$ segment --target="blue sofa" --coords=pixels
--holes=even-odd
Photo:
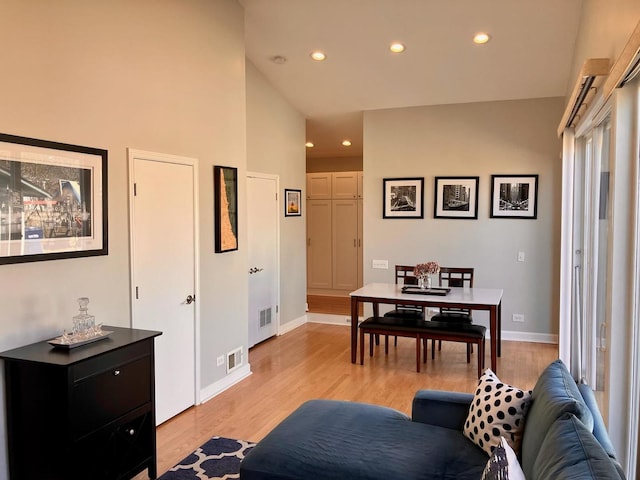
[[[328,400],[312,400],[303,404],[264,438],[241,462],[240,475],[241,480],[305,480],[480,479],[490,456],[463,435],[463,429],[473,394],[423,390],[417,392],[414,398],[411,418],[396,410],[380,406],[352,402]],[[533,389],[531,405],[526,416],[521,449],[520,462],[527,479],[625,479],[624,474],[617,460],[591,389],[586,385],[576,385],[562,361],[556,360],[544,370]]]

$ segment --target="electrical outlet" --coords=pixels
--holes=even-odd
[[[524,314],[513,314],[512,319],[513,322],[525,323],[525,318]]]
[[[525,260],[525,252],[520,251],[518,254],[517,258],[518,262],[524,262]]]
[[[219,367],[224,365],[224,355],[217,357],[217,366]]]
[[[372,268],[377,269],[388,269],[388,260],[372,260]]]

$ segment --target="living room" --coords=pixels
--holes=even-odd
[[[292,107],[245,56],[243,5],[233,0],[173,2],[162,4],[150,0],[109,2],[101,5],[69,0],[55,3],[11,0],[3,4],[3,17],[9,19],[2,32],[4,64],[2,133],[106,149],[109,153],[108,188],[109,255],[103,256],[3,265],[0,327],[1,351],[60,335],[77,312],[76,297],[89,296],[91,313],[104,325],[131,326],[132,312],[128,148],[198,158],[199,213],[197,367],[195,404],[205,400],[251,373],[247,351],[248,255],[246,172],[278,174],[281,188],[305,188],[305,116]],[[618,58],[638,21],[640,8],[631,0],[616,2],[615,9],[597,1],[582,1],[582,15],[567,86],[561,94],[545,98],[403,108],[366,112],[364,119],[366,197],[373,199],[365,208],[365,265],[377,258],[389,259],[389,264],[436,260],[442,264],[475,265],[478,285],[505,289],[505,340],[557,342],[561,327],[557,319],[561,301],[561,263],[562,143],[555,133],[583,60],[594,57]],[[473,222],[417,221],[398,223],[380,218],[382,177],[424,176],[430,192],[436,175],[476,175],[480,177],[479,219]],[[280,219],[280,334],[305,322],[305,217]],[[539,174],[538,219],[534,222],[489,219],[490,175],[502,173]],[[238,167],[239,247],[234,253],[214,254],[213,169],[215,165]],[[216,360],[241,345],[246,361],[242,369],[229,376]],[[366,282],[393,281],[390,272],[365,267]],[[525,324],[511,323],[512,313],[524,313]],[[527,261],[519,264],[516,259],[518,250],[527,251]],[[425,212],[433,209],[431,195],[425,196]],[[6,457],[2,455],[0,472],[6,471]],[[4,423],[1,444],[7,450]],[[179,251],[166,251],[167,256],[180,256]],[[476,244],[485,246],[480,256]]]

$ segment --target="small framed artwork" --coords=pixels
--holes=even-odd
[[[478,219],[478,191],[479,177],[475,176],[473,177],[435,177],[435,184],[434,218],[465,219]]]
[[[424,219],[424,177],[421,178],[387,178],[383,179],[383,218]]]
[[[491,218],[504,218],[537,219],[537,205],[538,175],[492,175],[491,194]]]
[[[0,134],[0,264],[7,264],[104,255],[108,255],[107,214],[107,150],[4,134]]]
[[[284,193],[285,203],[285,216],[301,216],[302,213],[301,208],[301,190],[291,189],[285,189],[285,195]]]
[[[214,204],[215,252],[220,253],[236,250],[238,249],[238,211],[237,207],[238,203],[237,168],[220,166],[214,166]]]

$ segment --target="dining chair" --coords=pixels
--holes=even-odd
[[[474,268],[462,267],[441,267],[439,274],[440,287],[460,287],[473,288]],[[471,309],[452,307],[441,308],[439,313],[431,317],[431,321],[436,321],[450,324],[452,326],[463,324],[467,325],[472,323]],[[467,360],[470,361],[470,355],[472,352],[473,343],[467,343]],[[441,350],[442,341],[439,340],[438,350]],[[432,340],[432,350],[435,345],[435,340]]]
[[[425,312],[424,307],[419,307],[408,305],[396,304],[393,310],[385,313],[384,316],[389,317],[395,317],[424,320]],[[414,274],[414,266],[406,265],[395,265],[395,284],[408,285],[417,285],[418,281]],[[397,346],[397,336],[394,336],[394,346]],[[387,349],[388,336],[385,336],[385,346]]]

